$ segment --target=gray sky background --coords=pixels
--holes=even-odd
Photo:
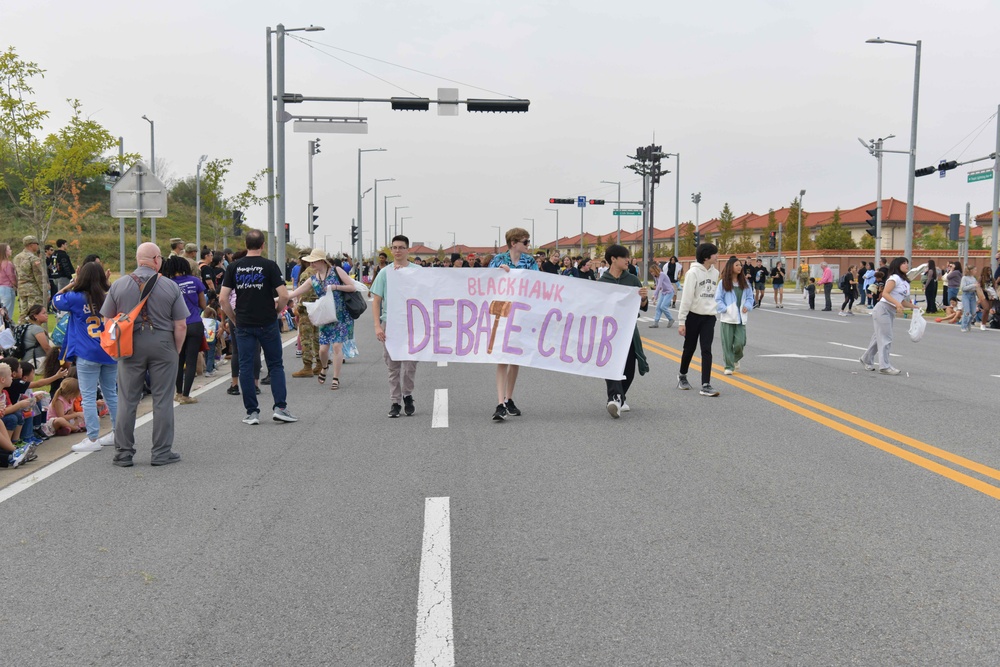
[[[690,193],[702,192],[701,221],[716,216],[727,200],[736,214],[785,206],[805,187],[805,210],[851,208],[874,199],[876,164],[855,139],[896,134],[885,148],[908,149],[914,61],[913,47],[865,44],[870,37],[923,42],[917,167],[993,153],[996,121],[986,122],[1000,103],[996,26],[1000,24],[1000,3],[978,0],[949,3],[923,0],[822,3],[749,0],[692,3],[622,0],[618,2],[428,1],[343,3],[182,0],[166,3],[98,4],[51,0],[3,3],[0,46],[10,46],[48,71],[36,87],[38,103],[52,112],[52,130],[70,117],[66,98],[80,98],[86,112],[125,140],[126,150],[149,153],[149,128],[144,113],[156,122],[156,151],[176,178],[194,173],[199,154],[235,159],[227,194],[235,194],[266,161],[265,27],[323,25],[326,32],[297,34],[308,39],[532,101],[528,114],[468,114],[452,118],[429,112],[392,112],[387,105],[361,104],[360,114],[369,118],[368,136],[322,134],[322,152],[315,160],[315,199],[321,210],[316,244],[338,251],[356,214],[357,148],[385,147],[389,152],[364,155],[364,189],[377,177],[397,179],[379,187],[379,238],[381,246],[383,194],[401,194],[388,207],[407,206],[404,233],[433,247],[452,243],[493,244],[500,228],[535,223],[535,239],[544,244],[555,236],[555,214],[546,211],[549,196],[615,198],[616,188],[600,180],[622,180],[622,199],[639,199],[641,185],[624,167],[628,154],[655,137],[667,152],[681,152],[681,221],[695,218]],[[286,90],[320,96],[436,96],[437,87],[458,87],[462,98],[496,95],[288,38]],[[965,171],[989,167],[985,162],[917,180],[916,203],[944,213],[990,210],[992,182],[966,184]],[[305,241],[307,136],[288,130],[288,214],[293,236]],[[907,156],[886,156],[884,195],[906,200]],[[665,177],[657,194],[657,227],[674,225],[674,174]],[[586,208],[586,232],[614,231],[613,206]],[[358,104],[289,105],[294,114],[359,115]],[[561,206],[560,235],[579,233],[579,209]],[[371,238],[372,194],[364,199],[366,252]],[[248,211],[248,224],[266,229],[266,211]],[[326,53],[374,73],[394,86],[349,67]],[[634,230],[637,217],[622,222]]]

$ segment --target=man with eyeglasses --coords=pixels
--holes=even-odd
[[[179,287],[173,280],[157,278],[163,260],[159,247],[151,242],[140,244],[136,252],[137,268],[133,273],[121,277],[113,283],[101,309],[101,315],[108,319],[129,312],[139,304],[143,289],[150,280],[155,280],[133,329],[133,355],[117,361],[118,408],[114,434],[115,447],[114,466],[131,468],[135,451],[135,427],[137,408],[142,397],[145,378],[148,371],[153,404],[153,424],[151,465],[160,466],[178,462],[182,456],[172,450],[174,435],[173,397],[180,351],[186,336],[189,311]]]
[[[495,256],[489,264],[490,268],[502,268],[505,272],[509,272],[511,268],[539,271],[539,267],[529,251],[530,245],[530,237],[528,231],[522,228],[515,227],[507,231],[505,238],[508,250]],[[515,416],[521,416],[521,410],[517,408],[512,398],[520,366],[512,364],[498,364],[496,371],[496,380],[498,403],[492,418],[496,422],[504,421],[508,415]]]
[[[369,291],[373,295],[372,308],[376,338],[383,344],[383,358],[388,370],[391,403],[388,418],[398,418],[402,409],[408,417],[416,412],[412,394],[415,382],[416,361],[396,361],[391,358],[385,346],[386,336],[384,327],[387,315],[386,296],[389,271],[414,271],[418,266],[408,260],[409,238],[403,235],[397,235],[392,238],[390,249],[393,256],[393,264],[379,271]]]

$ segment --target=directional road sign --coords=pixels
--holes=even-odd
[[[584,196],[578,196],[577,199],[577,206],[582,208],[587,206],[587,198]]]
[[[138,216],[150,218],[162,218],[167,216],[167,188],[149,169],[142,161],[137,161],[114,185],[111,190],[110,216],[121,218],[132,218]]]
[[[968,178],[967,182],[970,183],[987,180],[991,180],[993,177],[993,169],[985,169],[987,170],[972,171],[968,173]]]
[[[642,214],[642,211],[637,209],[617,209],[613,211],[613,215],[620,216],[638,216]]]

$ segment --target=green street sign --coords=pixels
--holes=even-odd
[[[975,171],[968,173],[968,178],[967,182],[970,183],[981,181],[990,180],[993,178],[993,169],[989,169],[985,170]]]
[[[642,211],[633,209],[617,209],[612,212],[616,216],[638,216],[642,215]]]

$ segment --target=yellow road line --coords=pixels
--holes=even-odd
[[[764,399],[820,424],[856,439],[999,500],[1000,488],[907,450],[878,439],[868,434],[778,397],[775,393],[798,401],[814,409],[846,420],[859,422],[861,426],[879,434],[987,476],[1000,480],[1000,471],[919,441],[770,384],[744,375],[737,377],[723,375],[719,379],[728,384]],[[668,359],[679,362],[681,351],[643,337],[643,342],[651,352]],[[701,366],[693,361],[691,365],[700,371]]]

